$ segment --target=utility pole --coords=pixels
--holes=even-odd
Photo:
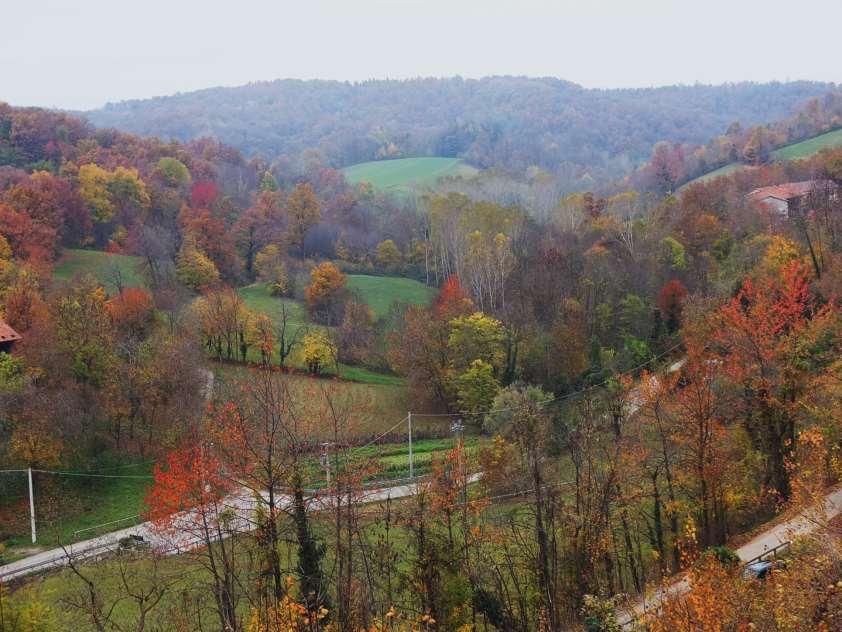
[[[36,544],[36,532],[35,517],[34,498],[33,487],[32,470],[30,466],[28,469],[28,479],[29,497],[30,511],[31,533],[32,544]]]
[[[408,411],[408,447],[409,463],[410,479],[414,479],[414,465],[413,458],[412,435],[412,413]]]
[[[322,466],[325,471],[326,475],[326,480],[327,488],[329,489],[331,485],[331,466],[330,462],[329,449],[332,445],[329,443],[322,443],[322,451],[320,457],[320,461]]]

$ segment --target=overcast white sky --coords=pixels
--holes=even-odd
[[[468,77],[503,74],[562,77],[589,87],[651,86],[676,83],[785,80],[789,79],[842,80],[841,0],[501,0],[0,0],[0,99],[14,104],[89,109],[111,101],[279,78],[361,79],[459,75]]]

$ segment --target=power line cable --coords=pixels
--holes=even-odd
[[[151,480],[155,478],[150,475],[115,475],[79,472],[63,471],[59,471],[36,469],[32,469],[33,472],[62,476],[74,476],[81,477],[104,478],[129,479],[138,479]]]
[[[679,342],[652,359],[617,375],[608,378],[603,381],[552,399],[542,405],[544,407],[553,405],[607,385],[625,375],[629,376],[638,371],[650,365],[652,361],[660,359],[668,355],[683,345]],[[495,413],[523,410],[525,406],[518,407],[503,408],[477,412],[453,413],[417,413],[413,412],[413,416],[422,417],[449,417],[482,416]]]

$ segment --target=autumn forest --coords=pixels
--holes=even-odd
[[[803,81],[596,91],[556,79],[492,77],[348,82],[285,80],[128,101],[85,112],[0,104],[0,632],[68,630],[269,632],[486,631],[680,632],[842,630],[842,134],[842,93],[835,84]]]

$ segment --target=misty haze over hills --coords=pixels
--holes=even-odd
[[[457,78],[440,79],[382,80],[359,82],[281,80],[255,83],[233,88],[214,88],[169,96],[115,103],[83,114],[94,124],[137,133],[186,140],[207,135],[238,148],[248,156],[259,155],[270,160],[298,156],[306,150],[317,150],[325,162],[335,167],[384,158],[429,155],[461,157],[478,167],[522,171],[534,165],[567,178],[619,176],[648,159],[654,144],[662,140],[699,144],[722,132],[736,120],[744,126],[770,122],[788,116],[808,99],[835,89],[835,84],[800,81],[783,83],[674,86],[640,89],[591,90],[556,78],[492,77],[477,80]]]

